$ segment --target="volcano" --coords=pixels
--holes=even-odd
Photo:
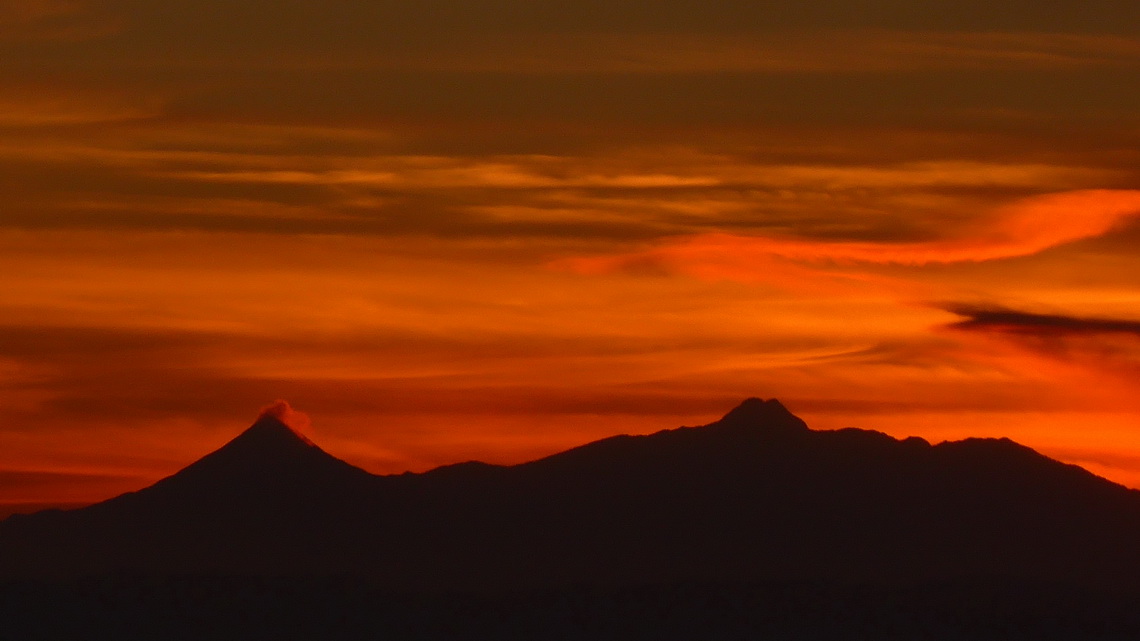
[[[970,439],[933,445],[919,438],[898,439],[869,430],[814,431],[776,400],[748,399],[715,423],[639,436],[614,436],[525,464],[506,466],[469,462],[417,474],[376,476],[333,457],[273,416],[265,415],[225,446],[152,486],[82,509],[12,517],[0,524],[0,578],[71,578],[88,576],[360,576],[393,590],[511,590],[578,585],[619,586],[701,581],[844,581],[886,585],[898,582],[1015,579],[1094,585],[1128,585],[1140,570],[1140,494],[1005,439]]]

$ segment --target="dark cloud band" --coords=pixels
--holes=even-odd
[[[1140,336],[1140,320],[1079,317],[1056,314],[1042,314],[1018,311],[999,307],[988,307],[965,305],[948,305],[942,307],[947,311],[962,316],[964,320],[951,324],[951,328],[965,331],[1006,332],[1033,334],[1059,334],[1080,335],[1103,334],[1132,334]]]

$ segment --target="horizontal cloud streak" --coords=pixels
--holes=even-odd
[[[1053,335],[1078,335],[1129,334],[1140,336],[1140,320],[1094,318],[1052,314],[1031,313],[1001,308],[964,305],[948,305],[943,308],[966,319],[948,326],[954,329],[969,331]]]
[[[95,138],[87,144],[15,139],[0,146],[0,169],[9,174],[8,211],[0,226],[25,228],[192,229],[299,234],[539,236],[639,239],[725,231],[743,235],[794,234],[856,241],[866,239],[897,241],[926,236],[951,214],[959,225],[968,224],[980,202],[1029,193],[1130,181],[1130,172],[1107,164],[955,160],[963,151],[946,149],[930,154],[947,158],[921,161],[854,160],[843,146],[812,159],[776,144],[770,149],[631,145],[574,154],[393,154],[382,132],[279,127],[247,128],[220,126],[193,133],[164,122],[128,127],[124,139]],[[896,150],[915,143],[898,132],[891,139]],[[62,172],[72,177],[66,184],[56,180]]]
[[[78,484],[128,480],[134,480],[138,478],[131,475],[121,475],[61,470],[40,470],[4,469],[0,468],[0,485],[8,489],[34,490],[52,486],[72,486]]]
[[[965,319],[945,326],[949,330],[979,337],[984,341],[998,341],[1027,353],[1043,356],[1064,367],[1084,369],[1098,388],[1133,390],[1135,378],[1140,369],[1140,320],[1026,312],[997,307],[958,304],[943,306],[947,310]]]
[[[1083,239],[1098,237],[1128,223],[1140,213],[1140,190],[1085,190],[1030,198],[1000,209],[984,224],[963,237],[916,242],[837,242],[723,234],[707,234],[677,239],[656,248],[624,255],[578,258],[561,261],[557,265],[585,273],[602,273],[651,265],[687,273],[719,274],[724,277],[753,278],[772,268],[773,258],[812,262],[820,261],[912,265],[987,261],[1031,255],[1053,247]]]
[[[405,58],[376,58],[373,65],[429,71],[496,72],[544,74],[559,73],[706,73],[729,72],[760,73],[873,73],[941,69],[1010,69],[1140,65],[1140,39],[1118,36],[1053,33],[989,33],[868,30],[838,30],[834,31],[746,35],[655,34],[634,33],[612,34],[545,34],[527,37],[505,37],[464,43],[463,51],[442,49],[420,51]]]

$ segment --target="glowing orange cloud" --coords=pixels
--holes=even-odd
[[[918,242],[837,242],[715,233],[685,236],[648,250],[623,255],[575,258],[559,264],[581,273],[604,273],[652,265],[659,268],[671,268],[698,276],[714,274],[721,277],[752,278],[771,268],[773,258],[809,261],[857,262],[881,264],[919,265],[941,263],[978,262],[1031,255],[1056,246],[1105,234],[1123,225],[1140,213],[1140,190],[1081,190],[1028,198],[996,211],[985,226],[955,238]]]

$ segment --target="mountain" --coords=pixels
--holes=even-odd
[[[334,458],[272,416],[265,416],[228,444],[153,486],[79,510],[12,517],[0,524],[0,577],[71,577],[97,575],[360,576],[392,590],[481,590],[667,584],[682,581],[842,581],[881,585],[915,582],[1013,579],[1107,586],[1131,584],[1140,568],[1140,494],[1005,439],[970,439],[933,445],[919,438],[898,439],[868,430],[813,431],[776,400],[749,399],[714,423],[638,436],[615,436],[521,465],[497,466],[474,462],[442,467],[423,474],[375,476]]]

